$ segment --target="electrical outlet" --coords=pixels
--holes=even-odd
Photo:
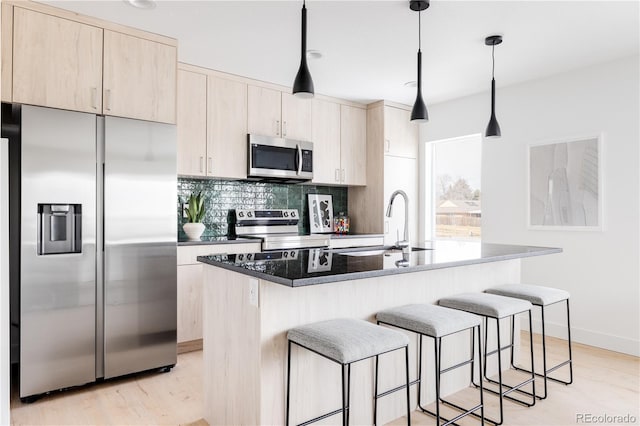
[[[258,307],[259,305],[259,284],[257,279],[250,279],[249,282],[249,304]]]

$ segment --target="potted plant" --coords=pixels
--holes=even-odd
[[[205,213],[204,198],[201,192],[197,194],[192,193],[189,197],[187,202],[188,206],[184,209],[187,215],[187,223],[183,223],[183,228],[189,239],[191,241],[199,240],[206,227],[202,222]]]

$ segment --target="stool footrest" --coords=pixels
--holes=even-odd
[[[475,412],[483,406],[480,404],[468,410],[464,408],[460,407],[441,398],[440,401],[443,403],[459,410],[461,413],[455,417],[451,419],[446,418],[440,415],[440,419],[446,422],[439,426],[446,426],[451,424],[455,424],[455,422],[459,420],[468,415],[476,415]],[[420,407],[421,411],[434,417],[437,417],[437,414],[427,409]]]
[[[463,366],[473,363],[474,361],[473,359],[469,359],[469,360],[464,361],[455,365],[449,367],[445,369],[440,370],[440,374],[445,373]]]
[[[500,350],[503,351],[511,348],[515,345],[513,343],[508,345],[507,345],[501,348]],[[492,355],[497,353],[498,351],[498,349],[496,349],[486,353],[486,356]]]
[[[378,399],[400,390],[405,389],[406,389],[407,386],[408,385],[404,384],[386,391],[381,393],[374,396],[374,398]],[[409,386],[411,386],[421,381],[419,380],[421,379],[417,379],[409,383]]]
[[[503,383],[502,382],[502,386],[507,388],[507,390],[502,392],[502,396],[508,399],[526,406],[530,407],[534,405],[533,403],[528,403],[519,399],[509,396],[510,393],[514,392],[518,392],[525,395],[532,397],[532,393],[520,389],[520,388],[530,383],[534,382],[535,378],[530,378],[522,382],[517,385],[513,386]],[[501,393],[492,389],[484,387],[484,389],[489,392],[496,395],[500,395]],[[484,379],[488,382],[496,385],[500,385],[500,382],[487,378]]]

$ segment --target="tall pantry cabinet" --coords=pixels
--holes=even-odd
[[[410,121],[410,107],[383,101],[369,104],[367,112],[367,148],[366,153],[367,187],[350,187],[348,197],[348,209],[352,224],[352,231],[359,233],[383,233],[385,245],[391,245],[403,237],[405,209],[404,200],[400,196],[394,201],[392,218],[384,216],[390,197],[394,190],[401,189],[407,193],[409,200],[409,230],[411,243],[416,245],[418,236],[418,143],[418,126]]]

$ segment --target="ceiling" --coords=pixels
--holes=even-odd
[[[425,101],[430,104],[489,90],[491,74],[491,48],[484,45],[484,37],[494,34],[504,35],[504,43],[496,47],[496,82],[498,88],[640,53],[640,1],[472,1],[432,0],[430,8],[422,13],[423,89]],[[288,86],[293,83],[300,59],[300,1],[159,1],[155,10],[143,10],[132,7],[124,1],[45,1],[55,6],[179,39],[179,61]],[[416,80],[416,56],[418,41],[418,13],[410,10],[408,1],[342,1],[308,0],[308,48],[322,51],[323,58],[308,60],[317,93],[364,102],[385,99],[412,105],[416,88],[405,87],[404,83]]]

